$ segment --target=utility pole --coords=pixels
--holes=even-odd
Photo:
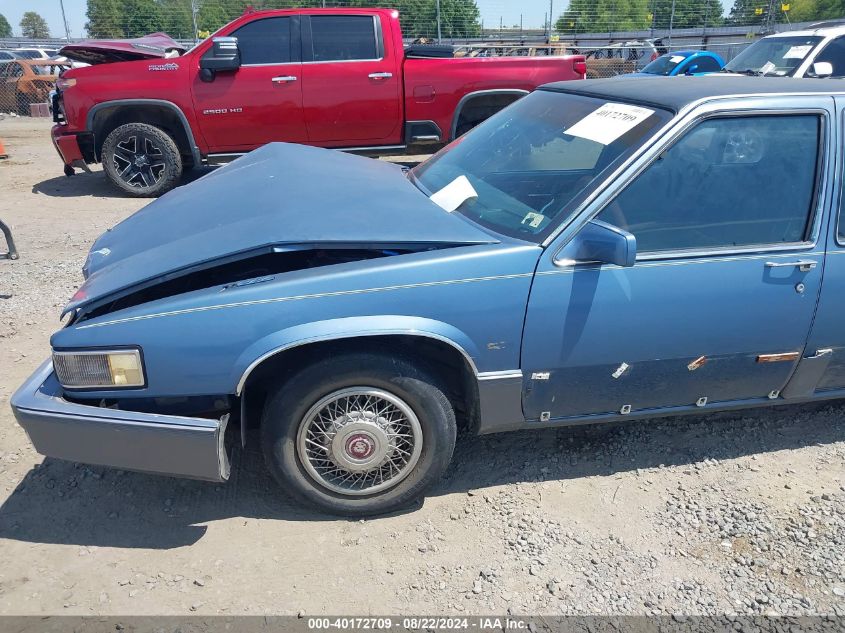
[[[198,42],[198,27],[197,23],[198,3],[199,0],[191,0],[192,25],[193,31],[193,39],[195,43]]]
[[[766,17],[763,35],[773,32],[774,10],[774,6],[775,4],[774,0],[770,0],[769,3]]]
[[[437,30],[437,34],[438,44],[442,43],[441,20],[441,13],[440,0],[436,0],[436,12]]]
[[[70,41],[69,29],[65,11],[63,0],[59,0],[62,14],[63,22],[64,27],[66,35],[66,41]]]
[[[669,47],[671,50],[672,42],[672,35],[676,1],[672,0],[670,19],[669,28]]]

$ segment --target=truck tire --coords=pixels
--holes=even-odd
[[[359,353],[324,359],[304,368],[268,397],[261,421],[262,448],[268,468],[281,486],[297,499],[330,514],[352,516],[381,514],[403,507],[420,498],[431,485],[438,481],[449,465],[455,444],[456,426],[452,405],[434,379],[409,361],[375,353]]]
[[[128,123],[115,128],[106,138],[102,148],[102,162],[108,179],[125,193],[134,197],[158,197],[177,185],[182,174],[182,159],[178,148],[172,137],[160,128],[145,123]]]

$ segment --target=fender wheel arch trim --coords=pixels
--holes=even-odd
[[[266,360],[278,354],[288,350],[310,344],[355,338],[367,338],[383,336],[414,336],[436,340],[445,343],[460,353],[468,365],[476,379],[481,375],[473,358],[464,348],[451,339],[445,336],[429,332],[410,330],[381,330],[375,331],[348,332],[304,339],[288,343],[267,351],[251,362],[243,372],[236,386],[235,395],[241,396],[247,381],[252,372]]]
[[[202,155],[194,137],[193,130],[185,114],[181,108],[171,101],[160,99],[117,99],[98,103],[91,107],[86,115],[86,130],[93,133],[93,126],[94,120],[98,112],[105,109],[117,107],[118,108],[128,106],[154,106],[163,107],[174,112],[180,121],[187,138],[191,154],[195,165],[200,165],[202,161]]]
[[[481,90],[468,93],[463,96],[458,103],[455,110],[450,128],[450,135],[447,141],[455,140],[459,121],[461,113],[467,102],[474,98],[486,96],[505,95],[517,95],[521,98],[529,94],[529,90],[513,88],[506,89],[497,89]]]

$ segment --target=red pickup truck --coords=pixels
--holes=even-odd
[[[128,195],[157,196],[177,184],[183,170],[200,164],[222,162],[275,140],[377,155],[405,151],[411,146],[427,144],[426,152],[453,139],[539,85],[555,81],[584,78],[586,69],[584,56],[473,58],[452,58],[441,48],[403,47],[398,11],[387,9],[298,9],[249,11],[187,52],[163,33],[136,40],[90,41],[65,46],[61,54],[93,65],[69,70],[59,79],[53,99],[54,125],[51,136],[70,176],[75,168],[101,161],[109,178]]]

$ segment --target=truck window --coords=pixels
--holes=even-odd
[[[821,117],[809,114],[718,118],[701,123],[670,148],[611,202],[599,215],[599,219],[629,231],[636,236],[638,252],[649,252],[738,247],[802,242],[806,239],[812,215],[817,173]]]
[[[841,77],[845,76],[845,37],[839,37],[830,42],[821,52],[816,58],[815,62],[828,62],[832,65],[833,69],[832,77]]]
[[[274,17],[253,21],[235,30],[231,35],[238,38],[238,47],[240,52],[242,65],[273,64],[289,63],[291,59],[291,20],[287,17]]]
[[[377,36],[376,22],[373,16],[320,16],[314,15],[310,18],[314,61],[331,61],[372,60],[380,58]]]

